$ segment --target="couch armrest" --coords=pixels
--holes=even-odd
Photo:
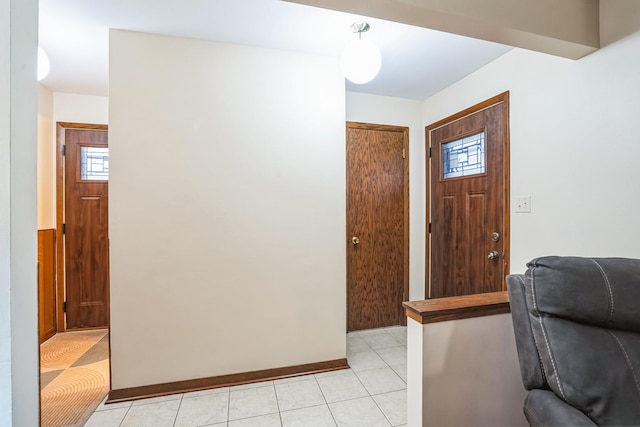
[[[527,306],[525,291],[525,280],[523,275],[518,275],[514,274],[506,277],[509,298],[517,351],[524,386],[527,390],[538,389],[549,389],[542,369],[542,365],[536,345],[531,325],[528,307]]]
[[[596,424],[581,411],[568,404],[556,396],[553,392],[544,390],[534,390],[530,392],[525,401],[524,410],[525,415],[531,427],[536,427],[587,426],[596,426]]]

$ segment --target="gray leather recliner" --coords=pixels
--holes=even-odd
[[[543,257],[531,261],[525,274],[506,276],[516,342],[522,377],[526,389],[531,390],[524,403],[524,413],[531,426],[640,426],[640,260],[613,258]]]

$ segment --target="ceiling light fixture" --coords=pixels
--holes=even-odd
[[[365,22],[358,22],[351,25],[353,33],[358,33],[358,39],[351,42],[347,45],[342,54],[340,63],[342,71],[346,78],[350,81],[357,84],[364,84],[374,79],[377,75],[381,66],[381,55],[379,50],[375,44],[368,40],[362,40],[362,33],[369,31],[370,25]]]
[[[49,59],[47,55],[41,47],[38,47],[37,64],[37,80],[40,81],[44,79],[48,74],[50,70],[50,63]]]

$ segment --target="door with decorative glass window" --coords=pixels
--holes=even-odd
[[[87,129],[68,129],[64,130],[64,212],[66,315],[66,329],[105,327],[109,327],[109,258],[108,225],[108,185],[109,169],[108,134],[107,130]]]
[[[427,187],[429,191],[429,215],[427,295],[433,298],[478,294],[505,290],[505,276],[509,270],[509,207],[508,91],[427,127],[426,136],[429,146],[427,162],[429,169],[427,176]]]

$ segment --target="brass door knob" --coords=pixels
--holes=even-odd
[[[354,238],[353,236],[351,240],[353,244],[354,245],[358,245],[360,242],[358,237],[354,236]]]

